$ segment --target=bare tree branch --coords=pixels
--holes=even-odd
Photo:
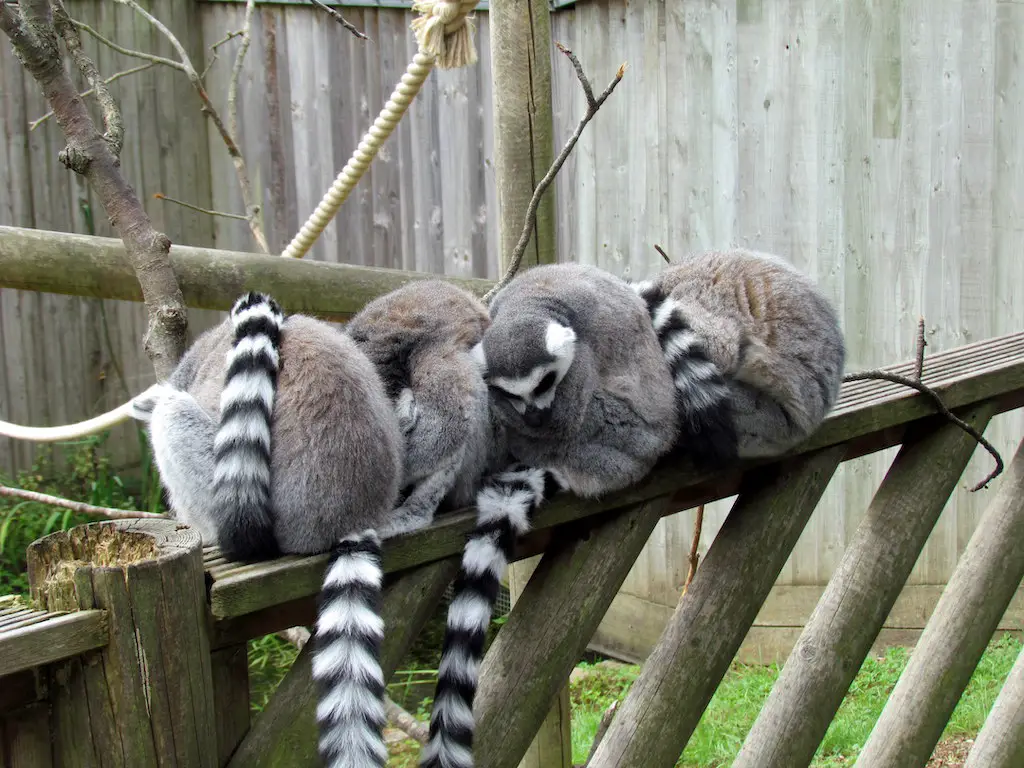
[[[535,226],[537,209],[544,193],[551,184],[575,146],[584,129],[594,116],[624,76],[627,65],[623,63],[618,69],[614,78],[602,94],[598,98],[594,97],[592,88],[577,58],[572,51],[557,41],[558,47],[571,61],[585,93],[588,106],[585,114],[553,163],[545,175],[537,185],[528,206],[522,234],[510,258],[509,265],[504,276],[483,298],[486,303],[515,277]]]
[[[251,42],[251,33],[252,19],[255,8],[255,0],[247,0],[240,46],[237,52],[234,65],[229,83],[227,100],[228,106],[228,124],[231,135],[237,143],[239,134],[237,111],[237,92],[243,63]],[[270,248],[265,248],[268,252]]]
[[[689,564],[688,573],[682,591],[681,597],[685,595],[687,590],[693,579],[699,564],[699,544],[702,532],[705,505],[702,504],[697,507],[693,535],[688,560]]]
[[[151,68],[157,64],[157,62],[149,62],[139,66],[119,72],[103,80],[104,84],[110,84],[124,77],[144,71]],[[42,116],[29,124],[29,132],[33,131],[53,116],[53,112],[49,111]],[[95,89],[91,88],[80,93],[79,96],[84,98],[93,94]]]
[[[155,193],[154,198],[170,202],[206,215],[224,217],[245,221],[249,218],[245,215],[222,212],[210,209],[206,209],[196,205],[170,197],[161,193]]]
[[[320,1],[322,0],[310,0],[311,3],[317,6],[326,12],[347,30],[357,38],[365,40],[369,40],[369,38],[343,17],[339,12]]]
[[[222,38],[209,46],[210,54],[209,61],[200,76],[204,82],[207,75],[212,68],[215,62],[219,60],[218,48],[236,37],[240,36],[244,32],[241,30],[237,30],[228,33]]]
[[[72,24],[62,0],[53,0],[54,22],[55,29],[61,36],[67,49],[79,70],[92,87],[102,111],[105,129],[104,138],[108,142],[115,157],[119,157],[123,146],[124,134],[124,125],[120,109],[107,87],[95,64],[85,53],[77,28]]]
[[[84,514],[101,515],[113,519],[166,518],[165,514],[111,508],[91,505],[37,492],[13,488],[0,484],[0,496],[25,500],[68,509]]]
[[[126,48],[107,38],[87,24],[72,18],[72,23],[78,28],[88,33],[99,42],[117,52],[130,57],[148,61],[154,64],[160,64],[185,73],[185,68],[181,63],[168,58],[136,50]]]
[[[123,241],[141,288],[150,323],[143,341],[158,378],[167,378],[185,349],[187,316],[181,292],[169,260],[170,240],[155,230],[136,193],[123,177],[111,141],[100,134],[83,100],[65,68],[53,22],[51,0],[22,0],[19,19],[9,2],[0,0],[0,26],[10,39],[18,58],[40,87],[67,141],[67,145],[58,156],[64,165],[85,178],[101,202],[114,228]]]
[[[232,160],[248,215],[247,220],[254,239],[263,252],[269,253],[269,249],[259,216],[260,212],[259,206],[254,203],[251,182],[246,162],[238,146],[236,137],[228,128],[210,99],[199,74],[193,65],[187,51],[170,29],[151,13],[140,6],[136,0],[115,0],[131,8],[148,22],[168,40],[179,56],[179,61],[173,62],[168,59],[162,59],[160,63],[171,62],[170,66],[184,72],[201,99],[203,112],[209,116],[222,139]],[[120,49],[101,36],[96,37],[116,50]],[[141,58],[154,59],[150,55],[142,54]],[[253,4],[254,0],[248,0],[249,4]]]

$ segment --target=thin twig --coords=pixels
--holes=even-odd
[[[930,398],[941,415],[966,432],[987,450],[995,460],[995,469],[979,483],[971,488],[971,492],[975,492],[983,488],[1003,471],[1004,466],[1002,458],[996,449],[978,430],[955,415],[945,406],[937,392],[930,387],[914,379],[885,371],[874,370],[857,373],[848,374],[842,378],[844,382],[863,380],[883,380],[909,387]]]
[[[37,492],[13,488],[0,484],[0,496],[20,499],[69,509],[83,514],[100,515],[113,519],[165,518],[165,514],[111,508],[91,505]]]
[[[207,215],[216,216],[235,219],[244,221],[248,221],[248,217],[244,215],[222,212],[203,208],[187,202],[176,199],[161,193],[154,193],[153,198],[164,200]]]
[[[167,39],[178,54],[180,61],[172,63],[174,67],[184,72],[201,99],[203,112],[209,116],[226,147],[235,167],[243,200],[248,214],[247,219],[253,238],[265,254],[270,252],[259,218],[259,207],[253,201],[252,186],[246,163],[233,134],[231,133],[213,104],[202,82],[185,49],[173,32],[157,18],[140,6],[136,0],[115,0],[131,8],[145,19]]]
[[[671,260],[661,246],[657,244],[653,244],[655,249],[661,256],[666,263],[671,265]]]
[[[239,133],[237,107],[238,86],[244,60],[250,46],[252,19],[255,8],[255,0],[247,0],[241,38],[241,43],[237,52],[228,88],[227,102],[228,108],[228,122],[229,130],[236,143],[239,141]]]
[[[701,504],[697,508],[694,529],[691,546],[688,558],[689,565],[687,577],[682,590],[681,597],[685,596],[686,592],[694,577],[697,568],[699,564],[699,544],[702,532],[705,505]]]
[[[185,68],[181,63],[165,57],[123,47],[109,39],[87,24],[72,18],[72,23],[79,29],[85,31],[102,44],[123,55],[170,67],[179,71],[185,72]]]
[[[229,32],[222,38],[209,46],[210,56],[206,66],[200,76],[204,82],[208,74],[215,62],[219,60],[219,56],[217,52],[218,48],[236,37],[240,36],[244,30],[236,30],[238,31]]]
[[[558,173],[576,144],[584,129],[616,87],[624,75],[627,66],[624,62],[618,69],[614,78],[602,94],[595,99],[589,82],[577,58],[572,51],[560,43],[556,42],[557,46],[571,61],[585,93],[588,106],[585,114],[554,162],[536,187],[527,209],[524,228],[521,236],[512,253],[508,268],[499,283],[486,293],[482,300],[489,302],[492,297],[515,277],[535,226],[537,209],[541,198]]]
[[[365,40],[369,40],[369,38],[343,17],[339,12],[323,3],[319,0],[310,0],[310,2],[326,12],[347,30],[357,38]]]
[[[133,68],[119,72],[103,80],[104,84],[108,85],[124,77],[138,73],[156,66],[157,62],[151,61]],[[33,121],[29,125],[29,132],[33,131],[53,116],[53,112],[49,111],[39,118]],[[90,96],[94,93],[94,88],[90,88],[78,95],[83,98]]]

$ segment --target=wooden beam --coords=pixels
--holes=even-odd
[[[621,766],[669,767],[674,766],[824,491],[844,456],[843,447],[832,447],[749,473],[733,506],[666,629],[617,712],[601,744],[591,759],[590,768]]]
[[[790,768],[808,765],[883,624],[962,473],[977,447],[975,440],[954,425],[947,424],[931,431],[920,430],[905,442],[874,497],[865,516],[849,545],[734,762],[734,768]],[[959,415],[982,432],[995,411],[989,405],[980,405]]]
[[[430,274],[284,258],[277,256],[174,245],[170,252],[171,263],[188,307],[228,311],[239,294],[252,289],[270,292],[289,313],[304,313],[330,320],[344,321],[376,297],[416,280],[445,279],[481,296],[494,284],[488,280],[451,278]],[[141,288],[124,251],[122,240],[15,227],[0,226],[0,287],[91,297],[142,302]]]
[[[44,611],[29,610],[22,614],[5,616],[6,611],[0,611],[0,677],[68,658],[102,647],[107,644],[107,624],[105,611],[97,610],[55,614]]]
[[[999,622],[1024,577],[1024,461],[1024,445],[1022,441],[997,493],[979,522],[933,614],[858,758],[864,764],[881,768],[926,765]]]
[[[557,537],[541,560],[481,664],[479,689],[473,706],[478,726],[473,750],[480,768],[516,768],[548,715],[553,700],[567,680],[614,597],[664,511],[668,499],[661,499],[611,514],[591,528],[581,524]],[[563,755],[556,750],[553,757],[559,761]]]
[[[978,735],[963,768],[1018,768],[1024,764],[1024,650],[1019,655],[990,711],[984,724]]]
[[[28,548],[28,570],[32,599],[52,610],[101,609],[107,612],[108,643],[93,656],[81,656],[53,671],[50,700],[54,713],[54,755],[57,765],[105,765],[116,754],[120,764],[144,766],[170,764],[217,768],[216,721],[207,629],[208,619],[200,537],[194,529],[179,526],[172,520],[147,519],[86,524],[39,539]]]
[[[765,462],[742,462],[733,469],[712,475],[699,473],[686,463],[664,464],[636,486],[584,504],[569,494],[561,494],[539,511],[533,524],[534,531],[521,542],[516,559],[542,553],[550,527],[606,511],[644,502],[668,494],[675,494],[675,511],[736,494],[744,472]],[[998,413],[1021,406],[1024,395],[1024,332],[988,341],[991,351],[972,345],[932,356],[924,380],[938,391],[949,408],[956,408],[992,398]],[[909,389],[881,383],[872,390],[876,397],[851,406],[841,399],[838,409],[794,454],[802,454],[828,446],[845,444],[845,460],[900,444],[908,424],[928,416],[937,424],[930,401]],[[236,617],[318,593],[326,556],[292,557],[251,565],[220,562],[207,568],[213,580],[210,599],[215,618]],[[390,573],[461,553],[465,538],[475,525],[475,512],[463,511],[443,515],[427,528],[388,540],[384,550],[385,569]],[[855,395],[867,389],[856,388]]]
[[[267,706],[228,763],[229,768],[299,768],[320,766],[320,761],[317,753],[318,731],[315,719],[317,687],[311,677],[311,659],[314,643],[308,642],[271,698]],[[454,577],[458,567],[458,559],[452,558],[401,574],[391,580],[385,589],[382,613],[385,625],[385,638],[381,651],[381,663],[385,680],[389,679],[439,602],[445,590]]]

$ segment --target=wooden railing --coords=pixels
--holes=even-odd
[[[732,510],[589,764],[595,766],[674,766],[831,478],[841,462],[898,445],[900,450],[734,764],[794,768],[807,766],[977,444],[961,429],[936,415],[932,401],[896,383],[860,380],[844,386],[839,404],[817,432],[789,456],[708,475],[667,462],[637,486],[594,502],[559,496],[537,514],[533,531],[519,542],[515,559],[544,555],[486,655],[476,704],[478,767],[513,768],[519,761],[661,516],[736,494]],[[0,751],[5,765],[93,765],[316,766],[314,699],[307,644],[259,718],[250,721],[247,640],[312,621],[326,557],[288,557],[257,564],[233,564],[170,520],[94,523],[40,539],[28,551],[32,605],[8,598],[0,606]],[[1024,572],[1024,458],[1018,453],[995,483],[998,488],[924,634],[863,752],[862,764],[871,766],[924,765]],[[383,667],[389,677],[437,606],[452,578],[475,514],[469,510],[445,516],[428,528],[386,542]],[[929,356],[923,378],[958,415],[982,432],[994,415],[1024,406],[1024,333],[1014,333]],[[978,740],[969,765],[997,768],[1023,765],[1024,662],[1019,661]],[[230,257],[217,257],[208,264],[211,285],[276,290],[258,276],[224,280],[238,269]],[[371,293],[387,290],[410,276],[376,269]],[[79,238],[68,261],[118,245]],[[4,241],[25,234],[0,231],[0,266],[22,260]],[[910,362],[886,370],[911,375]]]

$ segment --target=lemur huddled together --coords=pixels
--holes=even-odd
[[[380,663],[383,540],[429,525],[439,513],[475,505],[478,520],[465,546],[448,616],[423,768],[473,767],[473,704],[486,633],[504,573],[537,508],[560,491],[591,499],[637,484],[665,457],[684,456],[707,469],[787,452],[816,431],[837,400],[846,353],[837,313],[813,281],[779,257],[743,249],[694,253],[645,282],[632,283],[596,267],[568,263],[527,268],[497,293],[489,304],[443,280],[420,280],[375,299],[342,328],[299,314],[287,315],[271,296],[252,292],[238,298],[226,320],[199,336],[168,379],[133,400],[133,416],[145,423],[172,514],[237,561],[329,552],[314,631],[313,677],[318,686],[319,753],[330,768],[372,768],[386,765],[384,679]]]

